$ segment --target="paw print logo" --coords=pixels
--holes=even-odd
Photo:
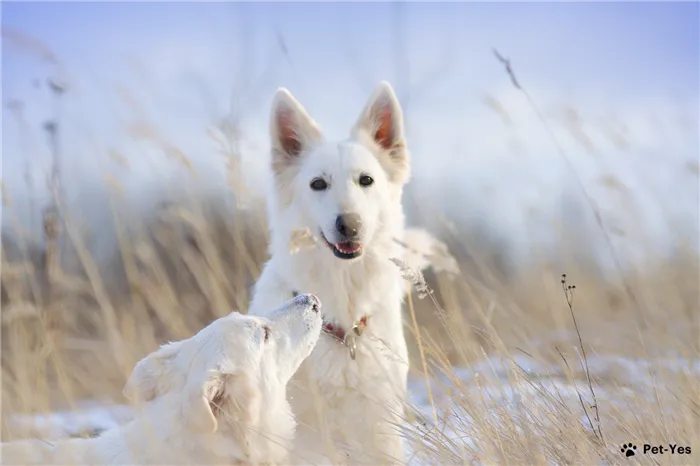
[[[633,443],[629,443],[627,444],[623,444],[622,449],[621,447],[621,452],[627,457],[635,456],[635,451],[637,448],[637,446],[632,444]]]

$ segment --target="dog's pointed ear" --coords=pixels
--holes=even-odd
[[[170,363],[180,350],[180,342],[171,342],[160,347],[157,351],[150,354],[137,363],[125,385],[123,391],[123,395],[130,400],[137,402],[147,402],[152,400],[169,389],[172,383],[170,369]]]
[[[189,392],[188,397],[183,406],[186,418],[194,428],[201,432],[217,432],[220,423],[226,423],[230,426],[232,434],[244,444],[246,440],[246,432],[249,427],[254,427],[259,424],[261,407],[261,394],[254,384],[254,380],[246,372],[224,373],[219,370],[211,370],[203,384],[195,384]]]
[[[292,163],[313,144],[319,142],[323,137],[320,129],[297,100],[292,95],[287,89],[279,88],[275,94],[272,106],[270,127],[272,143],[273,166],[286,165]]]
[[[374,90],[353,129],[352,133],[354,137],[363,140],[369,139],[374,146],[379,150],[380,161],[393,181],[404,183],[409,180],[409,163],[404,136],[403,113],[399,102],[391,85],[383,80]]]

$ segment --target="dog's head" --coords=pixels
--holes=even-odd
[[[302,362],[310,353],[318,340],[321,327],[320,302],[315,296],[305,293],[285,303],[268,318],[256,317],[234,313],[216,320],[190,339],[167,344],[137,363],[124,390],[126,397],[144,402],[167,396],[175,400],[175,409],[181,409],[185,425],[194,432],[203,433],[221,431],[245,439],[247,430],[256,428],[262,419],[273,419],[286,405],[286,384]]]
[[[396,207],[400,205],[402,189],[409,177],[409,157],[405,145],[401,107],[390,85],[383,81],[373,93],[352,130],[349,138],[340,142],[326,142],[320,129],[303,108],[287,90],[280,88],[275,96],[271,115],[272,167],[276,178],[277,202],[288,208],[293,202],[304,225],[321,238],[336,257],[342,259],[353,259],[361,256],[365,247],[370,245],[379,231],[387,231],[394,219]]]

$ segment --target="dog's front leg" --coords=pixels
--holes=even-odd
[[[381,460],[382,464],[400,465],[405,464],[405,460],[404,441],[398,426],[400,426],[405,422],[400,416],[392,416],[391,421],[384,421],[380,429],[379,435],[375,436],[375,449],[382,453]]]
[[[403,416],[396,410],[399,404],[387,400],[381,401],[367,397],[362,404],[364,409],[360,420],[354,425],[347,425],[345,430],[348,435],[354,434],[355,438],[359,443],[353,459],[357,459],[352,464],[370,464],[393,465],[404,464],[405,458],[404,445],[401,428],[404,422]],[[348,432],[349,427],[353,432]]]

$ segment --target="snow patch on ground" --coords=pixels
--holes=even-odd
[[[441,374],[430,379],[430,393],[423,377],[413,376],[408,379],[410,401],[416,413],[416,418],[409,428],[409,435],[426,441],[438,431],[441,441],[449,440],[456,455],[466,459],[478,451],[477,441],[464,435],[486,419],[495,426],[507,419],[537,420],[547,422],[546,407],[551,404],[566,408],[579,417],[582,426],[587,429],[590,424],[581,408],[581,399],[590,406],[592,402],[585,380],[574,381],[558,366],[544,364],[523,354],[510,358],[493,357],[467,367],[455,367],[451,374]],[[606,355],[593,355],[588,361],[592,379],[609,379],[613,373],[616,382],[594,383],[598,403],[625,410],[639,402],[640,397],[651,399],[664,389],[660,374],[674,373],[694,377],[700,376],[700,361],[677,358],[662,358],[649,361]],[[130,405],[108,404],[92,400],[85,400],[72,410],[61,410],[50,413],[10,417],[8,428],[18,435],[41,438],[47,440],[88,434],[92,436],[126,422],[134,416]],[[412,449],[411,442],[407,441],[409,465],[426,464],[427,459]],[[438,423],[434,424],[431,397],[436,408]]]

